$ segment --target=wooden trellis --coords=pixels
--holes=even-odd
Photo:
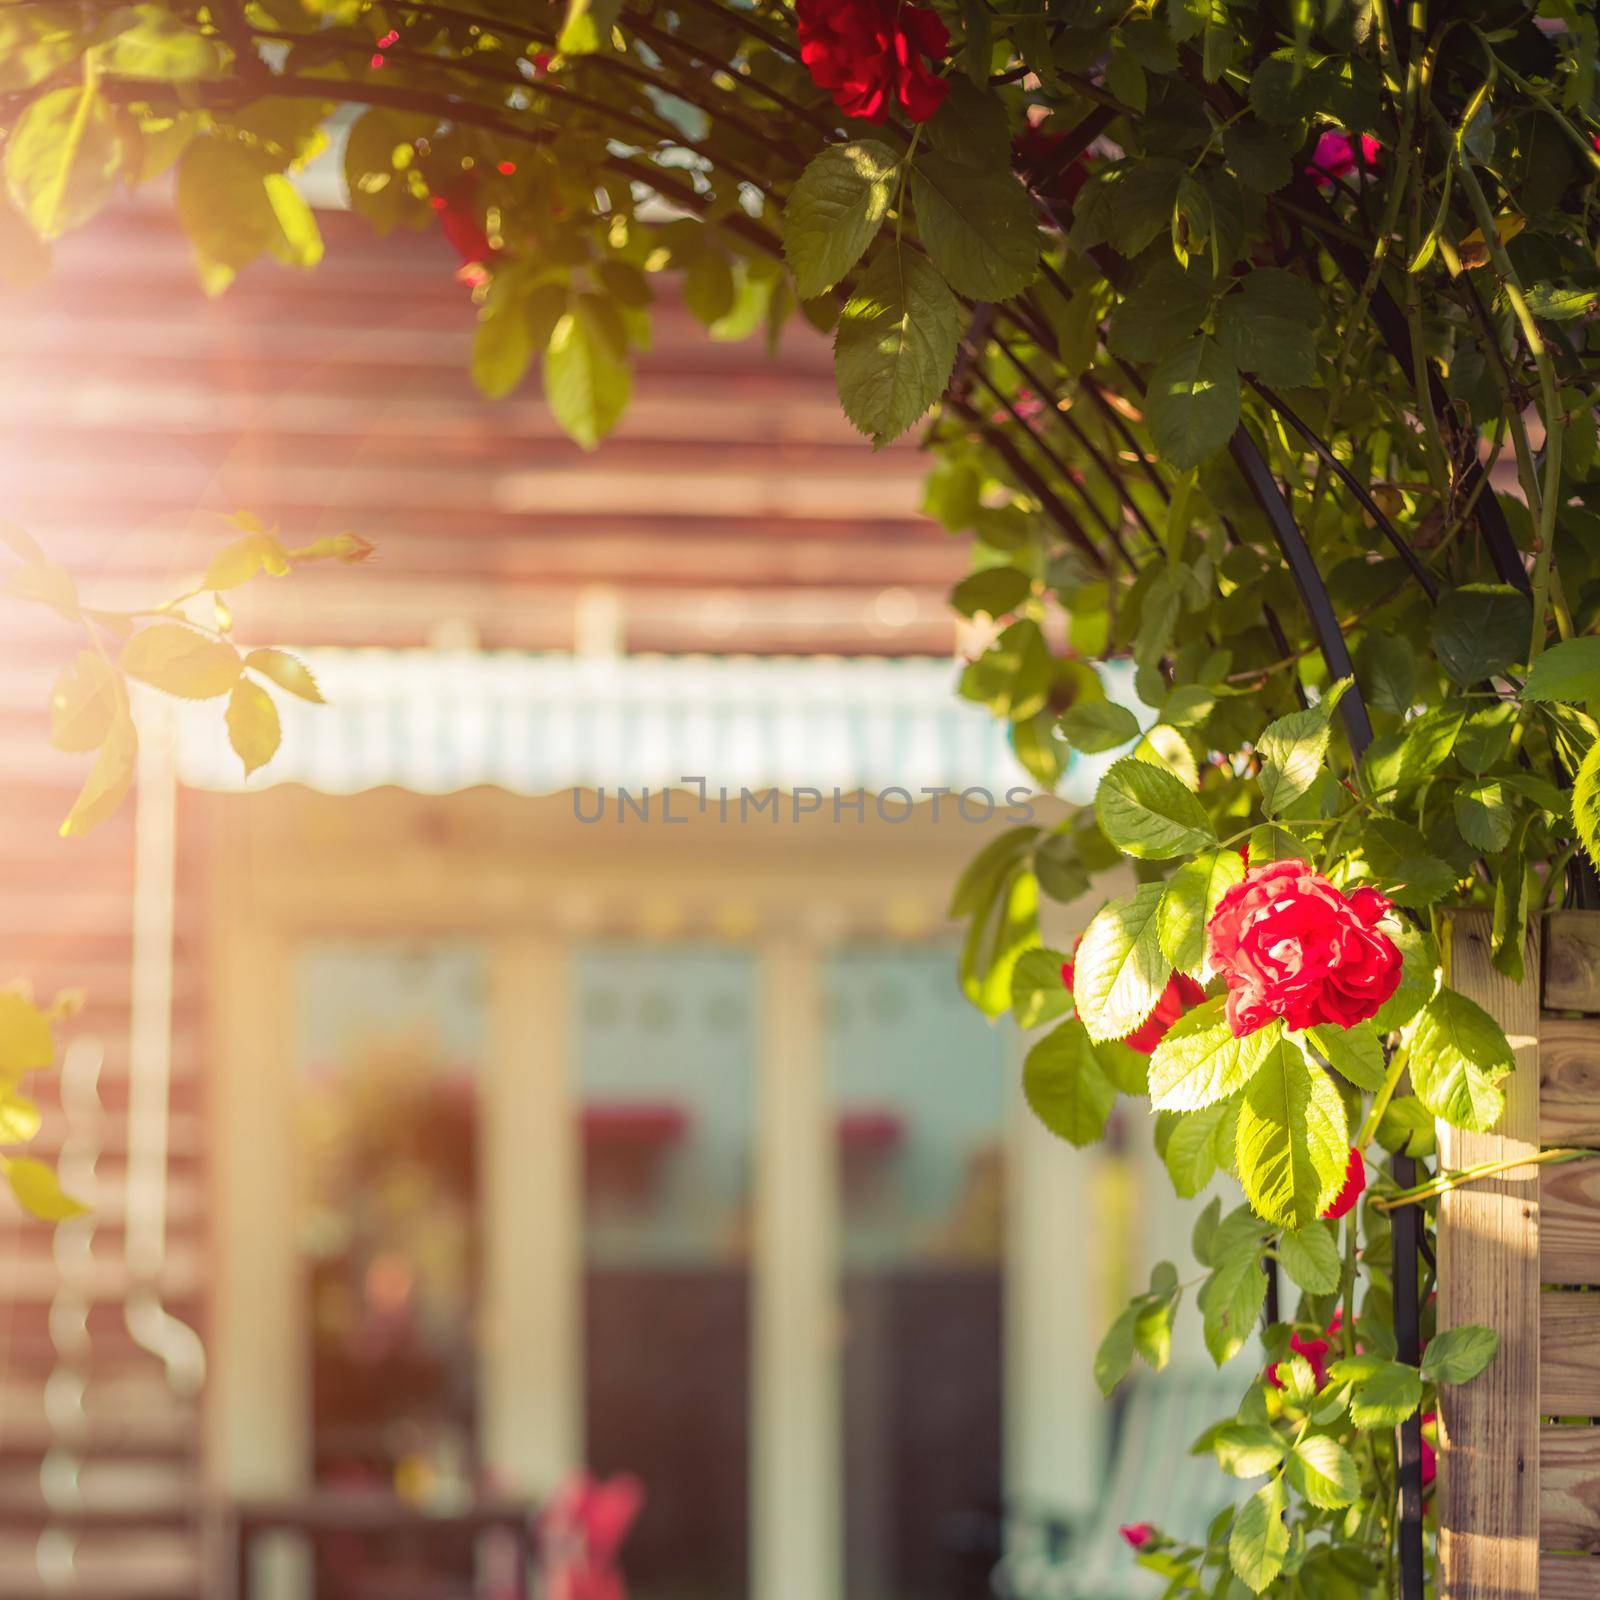
[[[1450,982],[1498,1018],[1515,1050],[1517,1070],[1505,1083],[1508,1104],[1500,1127],[1483,1136],[1442,1129],[1441,1162],[1451,1169],[1534,1155],[1541,1148],[1582,1147],[1596,1155],[1557,1165],[1525,1164],[1451,1192],[1441,1200],[1439,1224],[1439,1327],[1481,1322],[1500,1330],[1500,1356],[1481,1377],[1441,1398],[1440,1593],[1451,1600],[1596,1600],[1600,1595],[1600,912],[1560,912],[1529,931],[1526,983],[1513,985],[1489,964],[1489,919],[1480,913],[1454,918],[1446,958]]]

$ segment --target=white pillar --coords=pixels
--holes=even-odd
[[[763,950],[753,1277],[752,1592],[755,1600],[837,1600],[842,1591],[842,1484],[837,1259],[837,1188],[829,1090],[819,1041],[816,950],[800,936],[786,933]]]
[[[484,1164],[479,1216],[485,1232],[484,1339],[480,1385],[480,1430],[485,1464],[507,1492],[549,1495],[583,1460],[582,1227],[577,1119],[573,1093],[570,960],[568,946],[558,937],[518,934],[496,943],[492,962],[490,1054],[480,1092],[480,1144]]]
[[[1105,1279],[1101,1256],[1107,1228],[1095,1214],[1097,1149],[1076,1150],[1048,1131],[1030,1111],[1021,1093],[1021,1060],[1027,1042],[1011,1029],[1007,1228],[1005,1286],[1005,1484],[1007,1499],[1026,1507],[1066,1514],[1086,1513],[1097,1504],[1104,1477],[1105,1408],[1093,1378],[1093,1357],[1109,1316],[1099,1289]]]

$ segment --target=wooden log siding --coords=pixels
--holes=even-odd
[[[1519,1069],[1507,1083],[1507,1114],[1492,1135],[1441,1134],[1442,1163],[1452,1168],[1558,1147],[1594,1148],[1596,1156],[1562,1165],[1521,1167],[1443,1197],[1439,1221],[1439,1326],[1486,1323],[1502,1332],[1502,1354],[1481,1379],[1441,1397],[1440,1592],[1448,1600],[1600,1600],[1600,913],[1561,912],[1529,933],[1527,984],[1511,985],[1488,962],[1488,917],[1474,913],[1453,918],[1446,961],[1451,983],[1491,1012],[1510,1036]]]

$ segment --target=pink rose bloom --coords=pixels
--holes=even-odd
[[[1308,172],[1322,187],[1331,187],[1335,180],[1343,178],[1357,169],[1356,142],[1348,133],[1328,129],[1319,137]],[[1379,142],[1369,133],[1360,136],[1361,155],[1367,168],[1375,167],[1381,150]]]
[[[1141,1549],[1153,1541],[1156,1532],[1152,1524],[1143,1522],[1120,1526],[1119,1531],[1120,1535],[1129,1546],[1136,1550]]]

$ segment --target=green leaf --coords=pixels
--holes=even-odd
[[[1456,1127],[1483,1133],[1492,1127],[1503,1109],[1503,1095],[1495,1085],[1514,1068],[1513,1052],[1500,1026],[1478,1004],[1450,988],[1443,988],[1426,1004],[1413,1026],[1408,1067],[1416,1096],[1437,1116]]]
[[[1166,884],[1157,925],[1162,950],[1175,969],[1202,983],[1208,976],[1205,930],[1225,890],[1242,881],[1246,868],[1241,854],[1232,848],[1219,848],[1201,854],[1178,867]]]
[[[1590,860],[1600,871],[1600,741],[1595,741],[1582,761],[1575,776],[1571,802],[1572,814],[1578,838]]]
[[[1074,957],[1074,1003],[1091,1038],[1098,1041],[1122,1039],[1147,1018],[1170,978],[1170,968],[1160,952],[1156,916],[1163,890],[1161,883],[1141,884],[1131,895],[1110,901],[1092,920]]]
[[[137,732],[131,716],[124,710],[115,717],[83,787],[59,830],[61,837],[79,837],[91,831],[116,811],[132,784],[137,756]]]
[[[1211,1449],[1219,1465],[1224,1471],[1237,1478],[1259,1477],[1275,1470],[1284,1459],[1285,1443],[1281,1436],[1266,1424],[1235,1422],[1224,1423],[1211,1438]]]
[[[0,94],[14,95],[34,88],[79,55],[86,41],[82,30],[94,20],[72,6],[11,6],[0,7]]]
[[[1208,273],[1184,269],[1168,253],[1152,264],[1123,298],[1111,320],[1107,342],[1113,352],[1136,362],[1159,360],[1190,339],[1200,327],[1210,308],[1213,290]]]
[[[554,418],[567,434],[586,450],[593,450],[620,419],[631,393],[631,370],[625,361],[617,359],[586,307],[565,314],[556,325],[543,361],[544,392]]]
[[[128,639],[121,652],[120,665],[127,675],[182,698],[205,699],[228,694],[238,679],[242,664],[236,648],[224,641],[212,639],[194,629],[177,623],[155,623],[139,630]]]
[[[1163,1153],[1163,1160],[1176,1193],[1184,1199],[1196,1197],[1208,1184],[1218,1168],[1215,1134],[1228,1115],[1229,1108],[1227,1102],[1218,1102],[1200,1111],[1178,1116]]]
[[[1364,1021],[1348,1028],[1331,1025],[1318,1025],[1305,1030],[1315,1048],[1340,1075],[1358,1088],[1377,1092],[1387,1078],[1387,1064],[1378,1031],[1370,1021]]]
[[[1281,1479],[1274,1478],[1241,1507],[1234,1519],[1228,1546],[1230,1563],[1237,1577],[1256,1594],[1264,1593],[1278,1578],[1289,1550],[1290,1534],[1284,1519],[1286,1495]]]
[[[1084,1026],[1075,1018],[1066,1020],[1031,1048],[1024,1062],[1023,1083],[1025,1099],[1039,1120],[1057,1136],[1080,1148],[1101,1139],[1117,1096],[1115,1088],[1103,1074]]]
[[[280,744],[281,728],[277,709],[268,692],[250,679],[241,677],[234,685],[225,714],[225,720],[231,746],[241,759],[247,777],[272,759]]]
[[[1203,1316],[1203,1337],[1215,1364],[1219,1366],[1232,1359],[1249,1342],[1266,1297],[1267,1279],[1260,1266],[1259,1248],[1241,1249],[1225,1255],[1219,1244],[1214,1244],[1212,1253],[1219,1263],[1202,1287],[1198,1300]]]
[[[1328,1075],[1310,1063],[1292,1039],[1279,1038],[1247,1085],[1237,1130],[1237,1160],[1241,1183],[1256,1212],[1270,1223],[1299,1229],[1318,1217],[1338,1191],[1348,1165],[1349,1138],[1343,1102]]]
[[[1063,735],[1074,749],[1084,753],[1097,753],[1116,748],[1138,738],[1140,731],[1138,720],[1127,707],[1108,700],[1079,702],[1069,707],[1058,721]]]
[[[1123,853],[1141,859],[1165,859],[1216,844],[1216,833],[1200,801],[1171,772],[1130,756],[1114,763],[1101,778],[1095,801],[1096,817],[1103,833]]]
[[[1034,206],[1024,186],[1008,169],[968,167],[942,154],[930,151],[919,155],[912,168],[910,186],[921,238],[945,282],[959,293],[988,301],[1001,301],[1020,293],[1038,273],[1039,237]]]
[[[1422,1380],[1417,1368],[1372,1356],[1358,1356],[1333,1363],[1328,1370],[1329,1380],[1336,1385],[1350,1384],[1352,1389],[1351,1418],[1357,1427],[1365,1431],[1394,1428],[1419,1408],[1422,1397]]]
[[[1410,642],[1402,635],[1368,632],[1356,654],[1357,675],[1369,709],[1403,717],[1410,711],[1415,699],[1415,654]]]
[[[1508,585],[1469,584],[1444,592],[1433,613],[1432,640],[1441,667],[1453,681],[1467,687],[1502,673],[1527,656],[1532,622],[1531,604],[1526,595]]]
[[[48,92],[34,100],[13,124],[5,151],[5,175],[11,198],[40,239],[50,240],[90,219],[114,193],[124,157],[122,133],[116,110],[98,94],[91,82]]]
[[[1360,1494],[1360,1480],[1354,1460],[1337,1440],[1325,1435],[1310,1435],[1297,1442],[1292,1448],[1286,1466],[1286,1475],[1291,1486],[1311,1505],[1323,1510],[1337,1510],[1353,1504]]]
[[[1327,1225],[1320,1221],[1313,1221],[1297,1231],[1287,1231],[1281,1237],[1279,1247],[1280,1260],[1288,1276],[1301,1288],[1310,1294],[1331,1294],[1339,1285],[1341,1277],[1341,1261],[1337,1244]]]
[[[955,586],[950,595],[951,607],[968,618],[981,613],[997,619],[1016,609],[1032,592],[1032,579],[1028,573],[1012,566],[996,566],[982,569],[970,574]]]
[[[1533,664],[1523,689],[1522,698],[1527,701],[1582,704],[1600,699],[1600,636],[1587,635],[1557,643],[1543,651]]]
[[[1134,1337],[1134,1325],[1140,1308],[1137,1301],[1121,1313],[1113,1323],[1098,1347],[1094,1363],[1094,1376],[1103,1396],[1109,1396],[1126,1375],[1132,1363],[1135,1352]]]
[[[841,401],[848,419],[880,446],[904,434],[940,398],[952,371],[962,326],[960,305],[931,261],[897,245],[881,251],[859,281],[839,320],[835,343],[835,372]]]
[[[1261,762],[1259,780],[1265,813],[1270,816],[1277,814],[1307,791],[1324,768],[1331,731],[1331,715],[1352,681],[1346,677],[1333,684],[1316,706],[1280,717],[1267,728],[1255,746]]]
[[[1013,969],[1011,980],[1011,1005],[1015,1021],[1023,1029],[1035,1028],[1072,1012],[1072,994],[1063,980],[1062,970],[1067,958],[1060,950],[1039,947],[1025,951]]]
[[[1386,1108],[1377,1129],[1377,1137],[1380,1144],[1391,1153],[1423,1157],[1431,1155],[1436,1147],[1436,1126],[1432,1113],[1414,1096],[1407,1095],[1394,1098]]]
[[[1151,375],[1147,394],[1146,419],[1158,452],[1174,469],[1183,470],[1200,465],[1225,444],[1239,422],[1240,393],[1237,369],[1215,341],[1201,335],[1163,361]]]
[[[1235,1036],[1226,1018],[1224,998],[1220,996],[1202,1002],[1174,1022],[1150,1057],[1149,1080],[1152,1108],[1162,1110],[1193,1111],[1226,1099],[1250,1082],[1280,1041],[1283,1032],[1278,1021],[1242,1038]]]
[[[1430,1340],[1422,1358],[1421,1369],[1423,1377],[1431,1382],[1459,1385],[1473,1380],[1492,1363],[1499,1351],[1501,1335],[1495,1330],[1484,1325],[1467,1324],[1439,1332]]]
[[[1374,1028],[1380,1035],[1405,1026],[1437,992],[1441,971],[1438,950],[1432,934],[1401,917],[1389,930],[1389,935],[1402,953],[1402,977],[1396,991],[1372,1019]]]
[[[891,147],[873,139],[828,147],[810,161],[795,184],[782,216],[783,248],[801,299],[814,299],[833,287],[856,265],[879,230],[889,207],[899,157]]]
[[[69,1197],[61,1190],[56,1173],[42,1162],[31,1158],[10,1157],[1,1159],[7,1180],[18,1202],[34,1217],[47,1222],[59,1222],[84,1213],[88,1208]]]
[[[1318,367],[1314,338],[1322,318],[1322,303],[1316,290],[1302,279],[1280,268],[1259,266],[1246,274],[1238,291],[1225,297],[1218,310],[1216,328],[1218,344],[1239,369],[1255,372],[1268,384],[1292,387],[1313,383]]]
[[[470,363],[470,375],[478,391],[490,399],[505,398],[520,385],[538,348],[534,341],[533,330],[520,299],[508,293],[498,294],[491,291],[476,324]]]
[[[1260,194],[1270,194],[1287,185],[1293,177],[1292,153],[1286,138],[1256,121],[1232,122],[1223,133],[1223,154],[1229,167],[1246,187]]]
[[[42,1116],[37,1103],[15,1091],[0,1095],[0,1143],[12,1144],[27,1143],[37,1136],[42,1125]]]
[[[1497,780],[1481,780],[1456,787],[1453,797],[1454,816],[1463,838],[1476,849],[1496,855],[1509,843],[1516,820],[1508,787]]]

